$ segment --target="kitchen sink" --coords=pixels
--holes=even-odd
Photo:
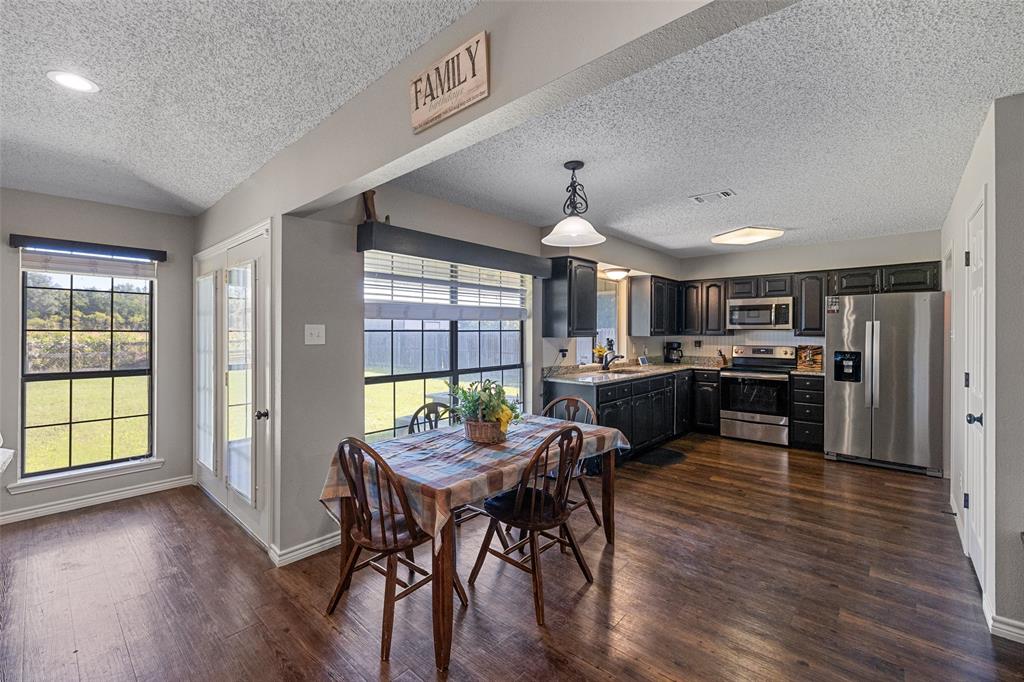
[[[630,377],[630,373],[616,372],[609,371],[578,375],[574,377],[577,381],[592,383],[598,383],[626,379]]]

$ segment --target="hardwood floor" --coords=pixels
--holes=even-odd
[[[617,540],[613,551],[584,509],[572,521],[596,581],[588,586],[571,554],[545,553],[546,629],[535,626],[528,575],[496,561],[485,564],[465,611],[457,607],[450,679],[1024,679],[1024,645],[990,637],[984,625],[976,584],[958,541],[944,481],[824,460],[820,455],[695,435],[621,467],[617,479]],[[397,605],[390,664],[378,661],[383,577],[361,570],[331,618],[322,615],[338,575],[338,550],[332,550],[280,569],[198,489],[189,487],[6,526],[0,529],[0,671],[4,680],[135,679],[425,679],[434,678],[429,593],[414,594]],[[467,577],[487,523],[482,518],[459,529],[459,571]]]

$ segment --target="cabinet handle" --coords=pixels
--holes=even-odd
[[[265,409],[263,410],[255,412],[254,417],[256,420],[267,419],[269,418],[269,410]]]
[[[981,426],[983,426],[983,414],[978,414],[976,417],[973,413],[968,413],[966,417],[966,422],[971,425],[976,423]]]

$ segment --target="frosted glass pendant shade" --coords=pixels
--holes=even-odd
[[[577,247],[595,245],[603,242],[607,239],[597,232],[591,223],[578,215],[570,215],[559,222],[549,234],[542,239],[542,243],[550,246],[565,247]]]

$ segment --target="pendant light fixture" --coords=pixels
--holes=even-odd
[[[550,246],[565,247],[577,247],[594,245],[604,242],[606,238],[597,232],[591,223],[580,216],[588,210],[588,202],[583,185],[576,179],[576,171],[585,166],[582,161],[575,160],[564,163],[564,167],[571,172],[571,180],[565,191],[569,194],[563,206],[563,211],[567,217],[561,220],[548,235],[542,239],[542,243]]]

